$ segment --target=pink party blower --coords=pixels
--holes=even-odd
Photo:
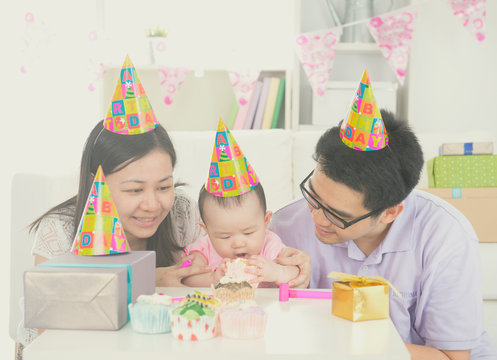
[[[279,302],[288,302],[290,298],[302,298],[325,299],[331,299],[332,295],[331,291],[327,292],[327,291],[300,290],[291,290],[288,283],[281,283],[279,287]]]

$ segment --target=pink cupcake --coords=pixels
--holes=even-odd
[[[222,336],[237,339],[255,339],[263,336],[265,330],[267,315],[262,308],[257,305],[256,302],[252,300],[245,301],[233,302],[225,306],[219,313],[219,320]]]

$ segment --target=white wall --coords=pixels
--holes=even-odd
[[[413,44],[410,58],[408,112],[409,120],[417,131],[425,132],[445,133],[449,132],[460,133],[470,130],[489,132],[497,135],[497,112],[493,110],[497,94],[495,83],[497,78],[497,1],[487,1],[486,26],[486,40],[479,44],[450,12],[445,1],[437,0],[435,1],[420,1],[418,20],[413,38]]]

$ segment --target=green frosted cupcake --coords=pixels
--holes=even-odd
[[[158,293],[151,295],[141,295],[137,298],[137,302],[133,304],[129,304],[130,319],[132,327],[135,332],[151,334],[166,333],[171,331],[170,322],[170,310],[174,309],[174,305],[172,305],[172,297]]]
[[[216,334],[217,311],[219,306],[219,301],[206,295],[196,291],[194,295],[188,295],[177,308],[171,311],[171,328],[173,336],[180,340],[189,340],[193,341],[213,338]]]

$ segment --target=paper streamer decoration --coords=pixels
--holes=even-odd
[[[162,63],[166,62],[165,61],[166,47],[166,37],[160,36],[157,36],[153,37],[149,37],[150,56],[150,60],[151,64]]]
[[[178,67],[173,67],[159,66],[158,69],[160,83],[163,99],[164,104],[168,106],[172,105],[174,98],[179,90],[188,73],[190,72],[190,69]]]
[[[95,91],[97,88],[98,83],[101,82],[108,69],[108,67],[104,64],[93,59],[90,59],[89,67],[90,71],[91,80],[88,86],[88,90],[91,92]]]
[[[97,31],[93,30],[88,33],[88,43],[87,45],[88,53],[91,54],[88,60],[88,70],[90,81],[88,85],[88,89],[91,93],[96,90],[98,85],[102,80],[108,69],[108,66],[105,65],[101,59],[101,54],[104,53],[103,48],[104,45]]]
[[[296,52],[299,59],[312,88],[316,95],[323,96],[325,92],[329,74],[330,74],[335,56],[336,48],[342,33],[342,27],[336,27],[330,29],[314,32],[300,34],[296,40]]]
[[[460,19],[466,29],[475,37],[477,41],[482,42],[485,38],[484,29],[486,14],[486,0],[447,0],[448,3],[454,15]]]
[[[233,129],[243,129],[245,120],[249,106],[249,102],[252,94],[255,87],[256,82],[259,75],[260,71],[257,71],[242,73],[235,71],[228,71],[229,75],[235,96],[238,102],[239,108],[236,118],[233,125]]]
[[[253,189],[259,182],[258,178],[249,162],[235,140],[224,122],[220,119],[218,124],[211,161],[209,169],[209,175],[205,187],[208,192],[216,196],[225,197],[231,197],[240,195]]]
[[[342,124],[340,131],[340,137],[344,144],[353,149],[361,151],[370,151],[379,150],[388,145],[388,136],[378,107],[373,92],[367,70],[364,70],[363,76],[359,85],[351,107],[345,121]]]
[[[393,69],[400,84],[403,85],[404,83],[410,50],[410,46],[414,29],[414,25],[417,15],[417,8],[413,6],[404,8],[398,12],[393,12],[380,16],[375,17],[370,20],[367,25],[372,36],[379,46],[383,55]]]
[[[105,255],[128,252],[130,250],[121,221],[119,217],[101,167],[99,166],[93,183],[90,192],[72,247],[71,252],[77,255]]]
[[[36,64],[44,54],[47,54],[47,47],[50,46],[55,35],[51,28],[46,24],[44,20],[39,19],[34,13],[29,11],[25,13],[24,19],[25,25],[24,30],[21,36],[22,42],[20,45],[20,62],[19,69],[22,74],[27,74],[32,71]]]
[[[154,130],[159,123],[157,119],[137,73],[128,55],[126,58],[121,70],[114,94],[103,126],[108,130],[117,133],[127,135],[132,135],[144,133],[148,131]]]

